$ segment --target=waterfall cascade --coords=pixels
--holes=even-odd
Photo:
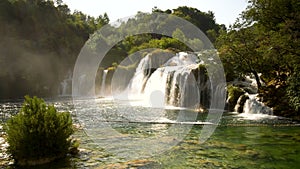
[[[106,91],[106,77],[108,72],[107,68],[106,70],[103,70],[102,78],[101,87],[100,94],[103,96],[107,95],[106,94],[105,89]]]
[[[256,81],[253,77],[249,76],[245,76],[245,81],[241,82],[234,82],[234,84],[240,86],[245,92],[246,90],[245,94],[241,95],[237,101],[237,103],[234,108],[235,113],[236,112],[243,113],[238,116],[242,116],[249,119],[257,119],[263,116],[268,115],[273,115],[273,109],[265,105],[261,102],[257,96],[257,86]],[[263,84],[262,80],[260,84]]]
[[[60,84],[61,85],[60,88],[59,95],[62,96],[70,96],[71,94],[72,78],[72,73],[70,72],[69,71],[66,77]]]
[[[244,109],[243,111],[244,113],[253,114],[262,114],[273,115],[273,110],[270,108],[266,106],[261,102],[260,102],[256,96],[258,95],[256,94],[250,94],[249,97],[248,101],[247,99],[244,105]]]
[[[209,91],[203,92],[205,90],[210,90],[210,85],[207,85],[209,80],[206,74],[204,73],[206,69],[202,63],[197,63],[199,59],[198,59],[196,54],[192,53],[181,52],[172,57],[161,58],[158,60],[152,58],[150,53],[141,59],[136,69],[134,74],[126,88],[122,93],[115,96],[115,98],[122,100],[139,100],[143,106],[160,107],[171,107],[169,106],[192,108],[199,108],[199,103],[200,95],[203,97],[202,100],[209,100],[210,96]],[[202,84],[202,94],[199,89]]]

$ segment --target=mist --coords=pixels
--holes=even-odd
[[[74,63],[70,62],[66,62],[61,59],[53,52],[45,52],[47,51],[33,49],[33,47],[26,46],[26,41],[19,39],[8,37],[1,40],[0,53],[0,65],[1,69],[0,76],[1,83],[0,84],[0,99],[6,99],[21,98],[25,95],[36,95],[42,97],[51,97],[55,96],[59,94],[60,87],[60,83],[65,77],[67,72],[71,70]]]

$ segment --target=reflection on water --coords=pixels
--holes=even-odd
[[[297,123],[288,119],[272,116],[265,116],[250,118],[248,116],[228,113],[224,114],[220,123],[212,136],[203,144],[198,143],[202,125],[173,124],[174,121],[187,121],[196,117],[193,122],[200,121],[205,121],[207,114],[202,113],[200,114],[191,111],[175,110],[150,109],[141,107],[129,108],[124,105],[116,105],[110,100],[96,100],[97,109],[92,106],[88,106],[89,101],[83,101],[87,104],[81,104],[81,106],[73,106],[72,100],[62,99],[63,100],[47,101],[52,103],[61,111],[72,111],[74,122],[79,124],[86,129],[88,125],[88,130],[79,129],[73,136],[81,140],[79,156],[71,157],[37,168],[92,168],[96,167],[105,168],[218,168],[297,168],[300,164],[300,128]],[[2,123],[16,113],[21,105],[20,103],[4,102],[0,104],[0,117]],[[5,134],[1,124],[0,131],[0,165],[6,168],[9,162],[5,153],[5,142],[2,140]],[[104,132],[114,130],[118,135]],[[154,150],[156,148],[168,148],[164,151]],[[109,125],[112,129],[106,130],[100,127],[106,127]],[[186,130],[191,130],[186,134],[182,135]],[[17,168],[11,164],[9,168]],[[149,143],[155,144],[156,146],[149,145]],[[153,150],[148,150],[150,146]],[[131,159],[126,159],[127,155]],[[176,132],[177,136],[173,137]],[[109,145],[106,141],[110,141]]]

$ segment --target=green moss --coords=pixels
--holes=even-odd
[[[234,108],[237,103],[238,100],[240,96],[245,94],[245,91],[244,90],[240,88],[235,86],[229,85],[228,87],[227,85],[228,99],[227,98],[228,107],[229,111],[233,111]]]

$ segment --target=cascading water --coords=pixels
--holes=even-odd
[[[269,107],[260,102],[256,96],[258,95],[256,94],[251,94],[247,96],[249,96],[249,99],[247,99],[243,107],[243,113],[239,114],[238,117],[240,117],[244,119],[253,120],[258,120],[269,119],[278,118],[275,116],[273,116],[273,110]]]
[[[108,71],[109,70],[103,70],[102,78],[101,89],[100,93],[103,97],[104,96],[106,95],[105,91],[106,87],[106,78]]]
[[[65,79],[59,84],[61,84],[61,88],[59,94],[61,96],[70,96],[71,94],[72,78],[72,74],[73,73],[69,72]]]
[[[68,82],[65,80],[61,82],[61,86],[62,90],[61,95],[66,95],[67,91],[67,88]]]
[[[195,106],[200,103],[195,103],[195,97],[199,98],[198,81],[201,78],[196,79],[193,70],[199,69],[199,64],[197,64],[197,57],[195,54],[191,54],[183,52],[180,52],[171,58],[167,60],[160,60],[159,63],[154,63],[150,55],[145,56],[140,62],[136,69],[136,71],[127,88],[125,92],[125,96],[130,100],[141,100],[143,105],[154,107],[164,107],[168,106],[183,107],[190,107]]]
[[[251,94],[250,96],[249,94],[249,99],[245,102],[244,109],[244,113],[253,114],[262,114],[273,115],[273,110],[270,108],[264,105],[262,102],[258,101],[257,96],[256,98],[257,94]]]
[[[141,93],[142,93],[148,79],[149,74],[145,71],[148,70],[151,68],[151,60],[149,56],[150,55],[146,55],[140,62],[137,68],[136,69],[134,76],[131,80],[129,85],[127,86],[129,87],[126,89],[130,91],[130,95],[134,95],[135,97]]]
[[[247,89],[248,92],[247,92],[243,95],[240,96],[235,106],[234,111],[241,113],[238,116],[248,119],[253,120],[255,120],[267,118],[274,118],[272,108],[269,107],[265,105],[261,102],[257,96],[257,87],[256,80],[252,78],[250,77],[252,76],[246,76],[246,82],[244,82],[244,89]]]

